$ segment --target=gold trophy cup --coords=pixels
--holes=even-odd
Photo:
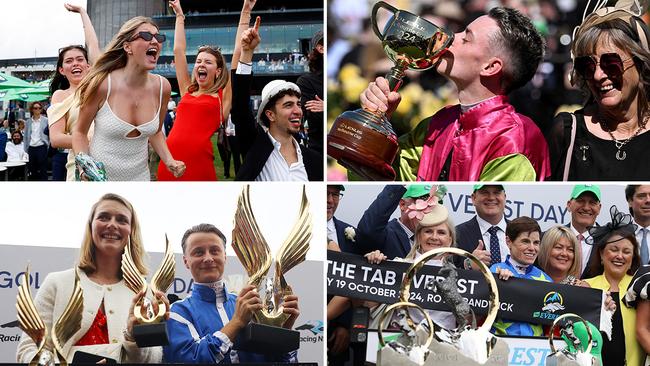
[[[56,359],[60,365],[67,366],[68,362],[63,352],[63,346],[81,327],[83,308],[83,294],[78,274],[75,269],[75,280],[72,293],[67,305],[62,314],[51,329],[47,329],[34,304],[29,286],[29,265],[25,272],[24,281],[19,285],[16,306],[19,324],[20,328],[33,340],[37,347],[37,352],[29,363],[30,366],[43,365],[54,365]]]
[[[132,335],[139,347],[146,347],[166,345],[170,342],[167,329],[164,319],[168,309],[165,303],[154,298],[154,300],[157,304],[157,312],[154,314],[152,303],[146,296],[149,288],[151,288],[152,292],[160,291],[165,293],[173,281],[175,274],[175,262],[174,255],[166,235],[166,250],[162,261],[159,267],[153,275],[150,286],[146,281],[144,277],[138,270],[133,260],[131,252],[131,243],[130,238],[122,257],[122,262],[121,266],[125,282],[128,288],[137,294],[141,291],[145,291],[145,296],[136,305],[134,309],[134,315],[139,323],[133,327]]]
[[[397,137],[389,121],[383,113],[360,109],[352,111],[346,111],[336,119],[328,135],[328,155],[335,159],[342,165],[364,178],[371,180],[395,180],[395,173],[391,165],[398,151]],[[395,65],[386,76],[392,91],[398,91],[406,69],[421,71],[431,68],[453,41],[455,35],[420,17],[406,11],[398,9],[380,0],[373,7],[371,19],[374,31],[381,41],[385,52]],[[377,23],[377,12],[383,8],[393,14],[381,33]]]
[[[272,279],[267,276],[273,260],[269,247],[261,232],[253,213],[249,195],[249,187],[247,184],[243,189],[238,201],[238,206],[235,214],[233,234],[233,248],[249,277],[248,283],[255,286],[259,290],[263,288],[264,295],[263,300],[264,308],[254,314],[254,322],[249,323],[240,334],[238,339],[235,343],[235,349],[268,354],[282,354],[299,348],[299,332],[281,327],[290,316],[282,312],[282,300],[285,295],[289,295],[293,293],[291,286],[287,283],[284,275],[291,269],[305,260],[312,234],[312,219],[304,186],[298,218],[291,231],[276,255],[274,275]]]

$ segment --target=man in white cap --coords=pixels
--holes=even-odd
[[[293,136],[300,130],[303,114],[300,101],[301,92],[296,84],[282,80],[272,80],[262,90],[262,99],[256,119],[261,126],[257,127],[250,111],[250,87],[252,80],[252,58],[254,50],[260,43],[259,17],[254,27],[245,31],[240,40],[241,56],[232,82],[233,96],[232,119],[236,126],[242,154],[247,153],[235,180],[241,181],[323,181],[323,159],[321,155],[305,147],[301,147]]]

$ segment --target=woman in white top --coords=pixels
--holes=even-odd
[[[185,163],[174,160],[166,145],[162,130],[166,107],[170,97],[171,86],[165,78],[149,73],[155,68],[165,36],[159,33],[158,27],[150,18],[136,17],[127,21],[108,45],[89,73],[82,81],[77,90],[79,98],[80,110],[78,120],[73,129],[73,150],[78,154],[89,154],[92,158],[105,164],[107,180],[112,181],[150,181],[150,174],[148,164],[148,144],[149,142],[170,171],[176,176],[181,176],[185,169]],[[89,145],[87,133],[94,118],[94,137]]]
[[[133,315],[134,304],[143,297],[143,292],[135,294],[126,286],[121,269],[122,254],[126,245],[130,245],[133,260],[139,272],[144,276],[148,272],[144,262],[144,252],[138,219],[131,203],[119,195],[109,193],[102,196],[98,202],[93,205],[86,225],[77,268],[48,274],[36,295],[34,303],[47,328],[51,329],[54,322],[60,317],[67,305],[74,285],[75,270],[79,273],[80,281],[83,292],[83,311],[80,329],[63,345],[63,354],[69,361],[73,359],[76,352],[80,351],[122,362],[145,363],[162,361],[162,347],[139,348],[131,337],[133,327],[136,321]],[[31,361],[37,351],[37,347],[29,336],[23,333],[17,349],[16,357],[18,362],[27,363]],[[157,292],[156,296],[169,306],[163,292]]]

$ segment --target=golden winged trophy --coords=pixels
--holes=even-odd
[[[68,366],[66,356],[63,352],[63,346],[81,327],[83,308],[83,291],[80,285],[79,275],[75,270],[75,280],[71,296],[62,314],[54,324],[52,329],[48,329],[38,312],[32,299],[29,283],[29,264],[25,272],[24,281],[19,285],[16,306],[19,324],[20,328],[33,340],[37,347],[37,351],[29,363],[30,366],[39,365],[53,366],[56,362],[63,366]]]
[[[166,234],[165,236],[166,242],[165,254],[159,267],[154,274],[150,284],[147,284],[145,277],[139,272],[134,262],[131,251],[131,240],[127,246],[123,254],[121,267],[126,285],[136,294],[145,290],[145,296],[136,305],[134,309],[134,315],[138,323],[133,327],[132,336],[139,347],[147,347],[167,345],[169,342],[169,338],[166,323],[164,320],[167,310],[167,305],[162,301],[155,298],[155,292],[160,291],[164,293],[168,290],[175,276],[175,258]],[[153,295],[153,302],[147,297],[150,288]],[[157,310],[155,313],[153,303],[157,302]]]
[[[238,206],[235,214],[233,234],[233,247],[238,257],[249,277],[248,283],[255,286],[264,295],[262,299],[264,308],[254,314],[254,321],[248,324],[235,344],[235,348],[240,350],[271,354],[285,353],[299,348],[299,332],[281,327],[290,316],[282,312],[282,298],[293,293],[290,285],[286,282],[285,275],[289,270],[305,260],[312,234],[312,219],[304,185],[298,217],[290,233],[279,250],[275,258],[275,271],[272,279],[266,276],[273,262],[270,248],[261,232],[252,209],[249,194],[249,188],[247,184],[243,189],[238,201]]]

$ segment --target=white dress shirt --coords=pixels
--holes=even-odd
[[[7,161],[28,161],[29,155],[25,152],[24,147],[24,143],[22,142],[16,146],[12,141],[8,141],[6,145],[5,150],[7,157]]]
[[[336,230],[334,222],[332,217],[327,222],[327,239],[329,240],[333,240],[338,243],[337,233]]]
[[[570,228],[576,237],[581,234],[583,238],[580,242],[581,267],[580,273],[583,273],[588,263],[591,252],[593,245],[587,244],[586,242],[591,236],[588,231],[580,233],[571,223]]]
[[[298,181],[307,182],[308,178],[305,166],[303,162],[301,150],[299,145],[295,139],[291,137],[291,140],[296,150],[298,161],[291,164],[289,164],[282,155],[280,151],[281,143],[274,139],[267,130],[267,135],[274,147],[265,164],[261,172],[255,180],[258,181]]]
[[[643,234],[641,229],[645,228],[648,232],[646,235],[646,239],[647,241],[646,246],[650,248],[650,226],[643,227],[637,223],[636,224],[636,221],[634,222],[637,227],[635,232],[635,236],[637,241],[639,245],[639,254],[641,251],[641,247],[643,239]],[[647,263],[642,263],[642,265],[649,264]],[[650,250],[649,251],[650,254]]]
[[[497,225],[493,225],[480,217],[479,215],[476,215],[477,220],[481,234],[485,249],[489,251],[490,249],[490,234],[488,230],[493,226],[498,227],[497,236],[499,243],[501,262],[503,262],[506,260],[506,256],[510,254],[510,252],[506,242],[505,232],[506,226],[505,218],[502,217]]]
[[[43,123],[42,118],[40,118],[37,120],[33,119],[31,123],[32,123],[31,129],[32,129],[31,133],[31,137],[29,142],[29,146],[33,147],[37,147],[42,145],[45,143],[42,136],[41,123]]]

